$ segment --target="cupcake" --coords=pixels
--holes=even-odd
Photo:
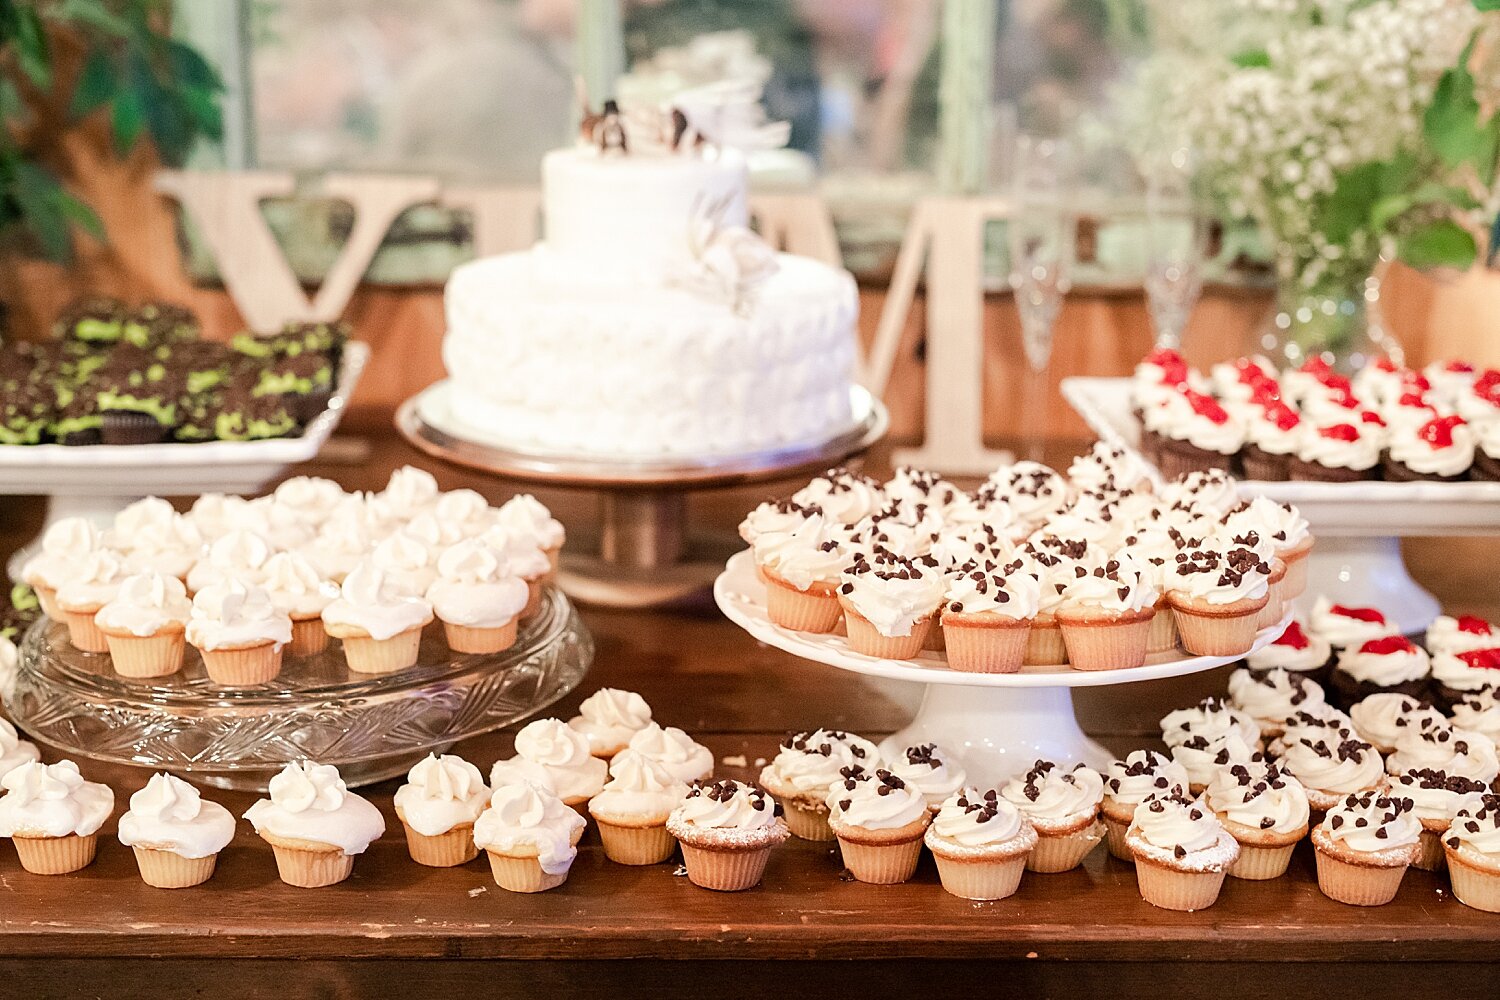
[[[56,604],[55,595],[62,583],[75,572],[90,552],[101,547],[102,541],[99,531],[92,521],[82,517],[69,517],[60,519],[49,526],[42,537],[41,550],[24,564],[21,570],[21,580],[32,587],[44,613],[55,620],[61,620],[61,613]]]
[[[1452,707],[1452,722],[1455,727],[1485,735],[1500,745],[1500,689],[1491,688],[1465,697]]]
[[[490,507],[483,495],[471,489],[460,489],[441,493],[429,511],[413,519],[411,525],[426,525],[429,520],[453,530],[459,538],[479,537],[498,521],[498,511]],[[424,531],[418,530],[417,535],[422,536]]]
[[[23,765],[33,763],[40,759],[39,749],[33,743],[20,739],[18,731],[6,718],[0,717],[0,777]]]
[[[1351,706],[1375,693],[1397,693],[1418,697],[1425,693],[1431,669],[1428,654],[1403,636],[1391,635],[1343,648],[1338,655],[1331,679],[1331,689],[1342,705]]]
[[[438,577],[434,556],[424,542],[402,529],[381,540],[370,554],[370,563],[383,573],[387,584],[396,589],[414,595],[424,595]]]
[[[604,761],[591,755],[587,739],[560,719],[538,719],[523,727],[516,735],[514,757],[496,762],[491,771],[490,784],[496,788],[522,782],[530,782],[560,797],[567,806],[578,809],[601,790],[609,769]]]
[[[476,822],[489,801],[490,793],[478,768],[459,756],[430,754],[409,771],[406,783],[397,789],[394,798],[395,811],[403,826],[409,853],[416,863],[432,867],[452,867],[464,864],[478,855],[474,834]]]
[[[1140,893],[1146,902],[1165,909],[1191,912],[1209,907],[1217,900],[1226,873],[1241,853],[1236,840],[1203,801],[1174,790],[1149,794],[1135,811],[1125,841],[1134,859]]]
[[[286,765],[269,783],[269,797],[253,804],[244,816],[273,850],[281,880],[292,887],[315,888],[336,884],[350,877],[356,858],[385,832],[385,822],[379,810],[367,800],[349,791],[336,767],[303,761]]]
[[[1180,765],[1167,756],[1152,750],[1139,750],[1131,753],[1125,758],[1111,763],[1105,776],[1105,794],[1101,804],[1101,812],[1106,828],[1108,847],[1111,855],[1120,860],[1133,861],[1133,856],[1126,842],[1126,835],[1139,805],[1152,793],[1175,793],[1187,795],[1190,778]]]
[[[873,772],[854,767],[844,769],[843,780],[832,787],[829,794],[829,825],[838,840],[844,865],[859,882],[887,885],[908,881],[915,872],[931,816],[926,800],[919,791],[888,770],[877,767]]]
[[[143,881],[154,887],[168,889],[186,888],[202,884],[213,876],[218,856],[235,836],[235,818],[223,805],[202,799],[197,789],[181,779],[165,773],[156,773],[145,786],[132,795],[128,811],[120,818],[118,836],[122,844],[133,849]]]
[[[193,608],[180,579],[155,572],[147,572],[125,578],[113,599],[99,609],[95,616],[95,627],[105,635],[115,672],[122,676],[133,678],[156,678],[174,674],[181,668],[185,650],[185,633]]]
[[[661,766],[678,781],[689,784],[711,777],[714,767],[714,756],[708,749],[690,738],[684,731],[676,727],[663,727],[652,721],[633,736],[628,743],[628,748],[639,752]]]
[[[1500,644],[1492,648],[1454,652],[1446,651],[1434,653],[1430,659],[1431,670],[1435,699],[1439,704],[1450,708],[1468,696],[1484,690],[1500,687]]]
[[[1261,741],[1259,725],[1251,715],[1223,699],[1208,697],[1191,707],[1172,711],[1160,720],[1163,741],[1170,748],[1184,743],[1195,737],[1217,740],[1226,735],[1239,736],[1248,746],[1257,747]]]
[[[1384,763],[1379,753],[1369,744],[1357,739],[1348,730],[1339,730],[1321,739],[1301,739],[1287,746],[1277,763],[1304,786],[1311,810],[1318,812],[1330,810],[1349,795],[1382,790],[1385,785]]]
[[[545,582],[549,569],[549,560],[532,535],[518,533],[498,524],[481,535],[482,541],[494,550],[500,561],[503,574],[524,580],[528,589],[527,603],[521,614],[523,620],[535,615],[541,609]]]
[[[127,505],[115,515],[106,539],[108,546],[119,551],[128,553],[138,541],[141,535],[170,525],[177,515],[169,503],[158,497],[148,496]]]
[[[1288,478],[1295,481],[1340,482],[1358,482],[1378,478],[1382,444],[1378,428],[1366,423],[1343,421],[1318,425],[1305,418],[1302,423],[1301,438],[1288,463]]]
[[[1052,551],[1040,545],[1028,545],[1024,551],[1027,557],[1033,561],[1040,585],[1038,611],[1032,620],[1022,665],[1058,666],[1068,664],[1068,655],[1056,614],[1065,602],[1067,589],[1073,577],[1076,562],[1065,554]],[[1086,554],[1087,544],[1080,541],[1068,550],[1081,557]]]
[[[363,560],[374,544],[365,526],[356,518],[335,517],[326,522],[302,552],[321,577],[339,585]]]
[[[1431,654],[1454,653],[1493,648],[1500,646],[1500,630],[1483,618],[1470,615],[1453,616],[1439,615],[1427,628],[1424,638],[1424,645]]]
[[[1245,443],[1246,435],[1245,426],[1212,397],[1190,389],[1183,389],[1178,400],[1160,410],[1154,427],[1160,439],[1161,449],[1157,464],[1163,476],[1174,478],[1187,473],[1212,469],[1232,471],[1235,457]]]
[[[1353,721],[1348,715],[1325,703],[1319,706],[1312,706],[1299,711],[1282,720],[1280,726],[1282,732],[1267,745],[1267,750],[1272,757],[1279,758],[1285,755],[1287,748],[1300,741],[1322,741],[1335,743],[1351,735],[1356,735]]]
[[[839,595],[847,626],[849,647],[852,651],[875,657],[899,660],[913,659],[920,652],[944,600],[945,582],[931,557],[911,559],[878,550],[870,557],[856,552],[854,563],[843,572]]]
[[[473,833],[476,845],[487,852],[496,884],[511,892],[534,893],[556,888],[565,882],[577,852],[576,847],[586,825],[582,816],[547,789],[523,781],[494,789],[488,806],[475,824]]]
[[[1205,802],[1239,844],[1240,854],[1227,870],[1230,876],[1246,880],[1265,880],[1279,877],[1287,870],[1295,845],[1309,832],[1310,808],[1306,794],[1300,782],[1273,764],[1256,761],[1234,763],[1220,770],[1208,784]]]
[[[1466,480],[1476,453],[1475,435],[1464,419],[1456,415],[1436,416],[1417,426],[1398,424],[1391,428],[1383,464],[1386,479],[1390,481],[1429,481],[1452,482]]]
[[[339,596],[323,610],[323,624],[329,635],[340,639],[350,669],[358,673],[377,674],[392,673],[415,665],[419,655],[422,631],[433,619],[432,607],[425,598],[402,590],[387,581],[383,572],[371,563],[361,563],[342,582]]]
[[[1264,404],[1251,403],[1244,407],[1241,416],[1245,427],[1246,439],[1241,457],[1246,479],[1254,481],[1284,481],[1288,479],[1291,457],[1300,443],[1302,421],[1296,411],[1278,399],[1266,399]]]
[[[384,490],[377,496],[388,507],[396,518],[408,520],[432,506],[436,501],[440,492],[436,479],[427,471],[411,466],[404,466],[393,471]]]
[[[1091,571],[1085,571],[1068,584],[1062,605],[1055,611],[1071,668],[1079,670],[1104,670],[1136,667],[1144,663],[1147,643],[1159,594],[1153,581],[1154,575],[1122,551]]]
[[[752,548],[761,537],[769,535],[784,535],[794,531],[815,515],[821,515],[821,508],[811,505],[805,505],[789,498],[763,502],[751,510],[738,526],[738,532],[743,541]]]
[[[1300,622],[1294,619],[1288,625],[1281,635],[1270,643],[1248,654],[1246,663],[1251,672],[1264,672],[1279,669],[1295,675],[1302,676],[1321,686],[1327,676],[1332,654],[1331,644],[1319,635],[1304,628]]]
[[[1421,851],[1413,865],[1426,871],[1440,871],[1446,866],[1442,838],[1448,830],[1457,811],[1464,806],[1479,799],[1488,789],[1484,782],[1434,769],[1407,770],[1390,781],[1390,797],[1409,799],[1413,804],[1413,814],[1421,824]]]
[[[274,555],[266,562],[261,583],[274,609],[288,616],[292,627],[292,637],[287,651],[294,657],[309,656],[324,651],[329,641],[322,619],[322,613],[339,595],[339,587],[322,578],[307,559],[297,552],[282,552]]]
[[[830,841],[835,838],[828,824],[828,796],[832,787],[841,780],[843,771],[852,767],[874,768],[879,762],[879,753],[874,744],[844,730],[820,730],[792,734],[783,740],[774,759],[763,768],[759,776],[759,783],[773,795],[782,807],[790,832],[799,838],[812,841]]]
[[[609,766],[610,779],[599,793],[589,800],[588,809],[598,827],[606,856],[616,863],[635,866],[658,864],[670,858],[676,849],[676,841],[666,827],[668,817],[687,794],[688,786],[674,778],[661,766],[638,752],[626,749],[613,756]]]
[[[98,831],[114,809],[114,794],[108,786],[83,780],[74,762],[65,760],[49,765],[36,761],[15,766],[0,778],[0,786],[7,792],[0,800],[0,837],[11,837],[24,870],[39,875],[60,875],[80,870],[93,862],[97,851]]]
[[[929,810],[935,813],[950,797],[965,786],[967,775],[957,758],[933,742],[907,748],[886,764],[887,768],[919,793],[927,803]]]
[[[1040,584],[1033,568],[1022,558],[1004,564],[969,562],[948,574],[940,621],[949,667],[959,671],[989,673],[1011,673],[1019,671],[1024,660],[1031,624],[1040,609]]]
[[[284,649],[293,636],[290,617],[276,609],[263,589],[233,581],[212,584],[195,595],[186,632],[186,640],[199,651],[210,679],[223,686],[242,686],[266,683],[279,675]]]
[[[1486,794],[1477,802],[1470,802],[1459,808],[1444,840],[1445,853],[1453,894],[1465,905],[1488,912],[1500,913],[1500,795]]]
[[[123,548],[127,566],[134,572],[155,572],[184,581],[203,552],[204,540],[192,520],[173,511],[165,520],[148,524],[128,536],[122,537],[118,529],[113,533],[119,547]]]
[[[1018,887],[1029,856],[1037,842],[1038,834],[1016,805],[992,789],[983,792],[971,787],[956,791],[941,804],[922,838],[935,858],[943,888],[957,898],[975,900],[999,900],[1013,895]]]
[[[1349,713],[1354,729],[1360,737],[1385,755],[1394,751],[1400,738],[1407,730],[1445,724],[1443,714],[1410,696],[1396,691],[1371,695],[1352,706]]]
[[[805,508],[815,507],[834,524],[853,525],[881,508],[885,499],[882,485],[872,477],[844,468],[834,468],[813,479],[790,498],[792,502]]]
[[[688,880],[701,887],[721,891],[744,891],[761,882],[772,849],[790,836],[779,805],[758,786],[730,780],[715,782],[696,782],[667,819],[667,831],[681,843]]]
[[[434,613],[443,624],[448,644],[453,652],[469,654],[495,654],[510,648],[516,641],[520,616],[527,604],[529,593],[526,582],[508,573],[497,553],[478,538],[458,543],[444,551],[437,563],[437,578],[425,593]]]
[[[118,554],[106,549],[94,549],[83,557],[61,583],[54,600],[59,615],[68,628],[72,645],[85,652],[102,653],[109,651],[108,638],[96,625],[95,614],[116,597],[127,574],[123,561]]]
[[[1496,482],[1500,480],[1500,419],[1491,419],[1474,426],[1476,441],[1475,461],[1470,471],[1471,478],[1476,481]]]
[[[1230,705],[1250,715],[1258,725],[1262,738],[1268,740],[1280,735],[1283,720],[1304,708],[1318,706],[1324,702],[1324,692],[1318,684],[1307,678],[1278,667],[1260,672],[1242,668],[1233,672],[1228,681]]]
[[[1363,906],[1383,905],[1395,898],[1406,869],[1419,858],[1421,825],[1414,815],[1412,799],[1388,797],[1379,791],[1369,790],[1341,798],[1313,831],[1319,889],[1334,901]]]
[[[792,630],[819,633],[832,632],[843,614],[838,597],[840,574],[847,560],[838,540],[827,528],[820,512],[811,513],[790,531],[760,533],[752,549],[759,575],[766,585],[767,612],[773,623]]]
[[[1398,737],[1394,751],[1386,761],[1387,772],[1393,776],[1412,770],[1440,770],[1447,774],[1465,777],[1488,784],[1500,777],[1500,766],[1495,742],[1482,734],[1458,729],[1442,721],[1435,721],[1428,724],[1410,726]]]
[[[215,584],[232,581],[247,585],[259,584],[264,578],[265,567],[275,550],[267,539],[258,531],[242,527],[236,527],[215,538],[189,572],[186,580],[188,591],[195,594]]]
[[[338,483],[328,479],[308,476],[297,476],[288,479],[278,485],[273,493],[274,509],[279,512],[311,527],[319,527],[328,522],[346,495]]]
[[[1395,634],[1396,630],[1388,621],[1383,613],[1374,608],[1348,606],[1332,602],[1325,596],[1319,596],[1315,602],[1309,621],[1310,628],[1337,650]]]
[[[1099,816],[1104,793],[1103,777],[1081,762],[1067,769],[1047,760],[1037,760],[1025,774],[1011,780],[1000,790],[1003,798],[1016,807],[1035,830],[1037,839],[1025,863],[1027,870],[1042,873],[1057,873],[1075,869],[1105,836],[1105,827]]]
[[[553,517],[547,507],[530,494],[518,494],[500,506],[495,516],[497,522],[514,533],[527,535],[532,538],[547,557],[551,573],[556,574],[559,565],[560,553],[566,541],[566,533],[563,525]]]
[[[1235,547],[1222,551],[1205,548],[1181,553],[1169,586],[1169,596],[1183,647],[1191,654],[1210,656],[1238,656],[1247,653],[1255,641],[1259,615],[1270,599],[1271,565],[1247,548]]]
[[[594,756],[608,760],[627,747],[631,738],[652,723],[652,712],[645,700],[638,693],[612,688],[602,688],[580,702],[578,715],[569,720],[569,726],[584,736]]]
[[[1172,746],[1170,750],[1173,760],[1180,765],[1188,776],[1188,792],[1194,796],[1202,794],[1220,771],[1237,764],[1259,763],[1263,756],[1239,730],[1232,730],[1213,737],[1195,734]]]

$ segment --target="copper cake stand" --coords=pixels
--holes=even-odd
[[[511,450],[484,442],[477,433],[450,416],[447,381],[441,381],[401,404],[396,416],[396,429],[417,449],[444,462],[533,485],[597,493],[600,499],[599,536],[593,552],[571,544],[564,550],[559,582],[564,591],[581,602],[606,607],[637,608],[667,604],[709,588],[732,553],[744,546],[738,538],[690,532],[687,505],[688,493],[811,476],[862,454],[885,435],[889,418],[882,404],[863,388],[850,390],[855,420],[851,428],[827,440],[743,454],[660,461],[612,461],[606,457],[584,458]]]

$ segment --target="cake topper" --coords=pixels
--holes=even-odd
[[[663,103],[605,101],[600,111],[593,111],[581,78],[574,84],[581,111],[578,141],[584,145],[597,146],[601,153],[692,154],[708,148],[732,148],[748,151],[777,148],[786,145],[791,127],[786,122],[769,122],[760,103],[761,85],[753,80],[726,80],[683,91]]]

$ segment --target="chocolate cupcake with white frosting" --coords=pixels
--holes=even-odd
[[[1298,620],[1294,619],[1278,638],[1247,655],[1245,663],[1252,672],[1261,673],[1277,669],[1300,676],[1320,685],[1325,681],[1332,664],[1333,656],[1331,645],[1326,639],[1304,627]]]
[[[1426,693],[1431,672],[1428,654],[1403,636],[1389,635],[1342,649],[1338,655],[1330,684],[1331,690],[1340,705],[1351,706],[1374,694],[1397,693],[1419,698]]]
[[[1456,415],[1436,416],[1417,426],[1396,425],[1391,428],[1383,461],[1384,477],[1390,482],[1422,481],[1455,482],[1465,480],[1474,461],[1476,447],[1474,434],[1462,417]]]
[[[1500,687],[1500,645],[1491,648],[1459,651],[1443,651],[1434,653],[1431,658],[1432,693],[1436,702],[1443,707],[1450,708],[1471,694]]]

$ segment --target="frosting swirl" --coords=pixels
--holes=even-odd
[[[171,852],[188,859],[206,858],[223,850],[233,838],[236,824],[233,815],[220,804],[202,799],[198,790],[183,780],[167,773],[156,773],[146,786],[132,795],[128,810],[119,821],[118,838],[123,845]]]
[[[1134,807],[1156,792],[1168,793],[1174,791],[1185,794],[1190,784],[1189,777],[1180,764],[1163,754],[1150,750],[1138,750],[1132,752],[1122,760],[1113,761],[1108,768],[1105,784],[1108,797],[1116,803]]]
[[[1335,604],[1323,595],[1316,599],[1310,618],[1310,626],[1334,647],[1358,646],[1364,642],[1393,634],[1395,630],[1380,611],[1372,608],[1354,608]]]
[[[1208,785],[1205,801],[1222,819],[1250,828],[1286,835],[1306,830],[1310,816],[1310,808],[1304,788],[1298,780],[1275,765],[1260,761],[1235,763],[1219,771]]]
[[[29,559],[22,569],[21,578],[28,584],[56,590],[72,575],[85,556],[102,545],[101,533],[91,520],[81,517],[67,517],[54,522],[43,535],[41,550]]]
[[[40,757],[39,750],[33,743],[20,739],[18,730],[7,720],[0,716],[0,777],[20,766],[38,761]]]
[[[426,591],[426,598],[439,618],[448,623],[483,629],[503,628],[518,618],[528,603],[529,589],[525,581],[508,573],[498,554],[480,539],[470,539],[458,543],[442,553],[437,564],[437,578]]]
[[[1319,634],[1306,630],[1299,621],[1293,620],[1276,640],[1249,654],[1246,659],[1247,664],[1254,670],[1262,671],[1279,668],[1292,672],[1306,672],[1319,670],[1327,663],[1331,655],[1331,644]]]
[[[666,818],[688,793],[688,786],[675,778],[663,767],[642,754],[628,748],[615,755],[609,765],[610,780],[605,783],[602,790],[589,801],[589,811],[596,817],[637,820],[644,818],[664,823]]]
[[[594,753],[613,752],[628,744],[630,739],[652,722],[652,712],[646,701],[638,693],[612,688],[601,688],[580,703],[580,714],[569,720],[569,725],[584,736]]]
[[[0,777],[0,786],[6,793],[0,800],[0,837],[28,836],[43,837],[89,836],[96,833],[108,818],[114,807],[114,794],[107,785],[84,781],[75,762],[64,760],[50,765],[35,761],[16,766]]]
[[[853,767],[873,768],[879,761],[879,754],[875,744],[842,730],[820,730],[792,734],[783,740],[775,757],[761,772],[761,783],[774,793],[823,803],[832,785],[840,780],[843,770]]]
[[[398,519],[409,519],[426,509],[437,500],[439,488],[435,479],[430,473],[412,466],[404,466],[393,471],[384,490],[379,494],[379,498]]]
[[[1243,668],[1233,672],[1227,682],[1231,704],[1246,712],[1263,727],[1269,724],[1278,724],[1284,719],[1302,709],[1324,703],[1324,694],[1321,687],[1307,678],[1294,675],[1279,667],[1265,672],[1255,672]]]
[[[889,770],[921,794],[931,810],[936,810],[946,800],[965,785],[967,775],[959,761],[935,743],[908,747],[888,765]]]
[[[1369,696],[1352,706],[1349,714],[1355,730],[1361,737],[1383,752],[1388,753],[1394,749],[1401,736],[1408,730],[1446,722],[1441,713],[1404,694],[1392,692],[1382,692]]]
[[[1435,770],[1488,783],[1500,776],[1500,762],[1494,741],[1484,735],[1455,728],[1442,722],[1430,725],[1410,727],[1397,738],[1394,752],[1387,762],[1388,771],[1394,775],[1413,770]]]
[[[527,782],[520,782],[494,788],[488,807],[475,822],[474,837],[477,847],[502,854],[530,848],[536,850],[538,863],[545,873],[555,875],[567,872],[577,855],[576,843],[585,825],[584,819],[550,790]]]
[[[380,811],[367,800],[349,791],[336,767],[301,761],[287,764],[269,783],[269,797],[256,801],[244,815],[257,832],[277,837],[306,840],[338,847],[345,855],[359,855],[384,833],[385,823]]]
[[[676,727],[662,727],[655,722],[650,722],[632,736],[627,747],[638,752],[660,765],[677,780],[688,783],[706,779],[713,773],[714,757],[708,749],[690,738],[684,731]]]
[[[1474,694],[1467,695],[1452,707],[1452,722],[1456,727],[1466,730],[1481,733],[1500,743],[1500,689],[1491,688]]]
[[[560,548],[564,544],[566,532],[563,525],[553,517],[547,507],[530,494],[518,494],[507,501],[495,512],[495,519],[498,524],[512,532],[530,537],[543,550]]]
[[[388,639],[412,629],[423,627],[433,620],[432,606],[422,597],[411,594],[389,583],[381,570],[370,562],[362,562],[347,575],[341,586],[340,595],[325,608],[322,615],[325,624],[357,629],[378,640]]]
[[[1340,651],[1336,665],[1337,670],[1357,681],[1380,686],[1392,686],[1425,678],[1430,672],[1430,663],[1426,652],[1401,636],[1388,636],[1345,647]]]
[[[485,807],[490,791],[477,767],[459,756],[430,754],[409,771],[406,782],[395,792],[394,805],[405,824],[421,835],[433,837],[447,833],[456,827],[475,823]]]
[[[829,821],[836,831],[841,827],[857,827],[870,830],[900,829],[926,820],[929,814],[928,802],[919,790],[883,767],[872,772],[859,768],[846,769],[843,780],[831,787],[828,798],[830,813]]]
[[[1223,851],[1222,842],[1226,832],[1214,813],[1201,798],[1194,799],[1177,792],[1170,791],[1151,794],[1136,808],[1128,836],[1160,850],[1168,852],[1185,867],[1192,866],[1198,861],[1208,861],[1207,857],[1195,858],[1195,855],[1215,855]]]
[[[1041,830],[1074,826],[1097,815],[1104,793],[1104,780],[1099,773],[1081,763],[1066,769],[1049,760],[1037,760],[1025,774],[1012,779],[1001,790],[1001,795]]]
[[[727,779],[717,782],[694,782],[686,796],[669,817],[669,825],[696,831],[773,832],[779,826],[784,830],[784,823],[780,819],[780,809],[762,789],[752,784]]]
[[[491,772],[491,784],[497,789],[504,785],[528,781],[553,792],[568,802],[586,800],[601,791],[607,775],[607,764],[592,755],[586,738],[561,720],[547,718],[533,721],[521,729],[515,739],[515,757],[495,763]]]
[[[339,588],[323,579],[306,558],[296,552],[282,552],[272,556],[266,563],[262,585],[269,597],[273,607],[295,620],[318,618],[323,610],[339,595]]]
[[[243,648],[270,643],[278,650],[291,641],[292,626],[289,616],[274,607],[267,593],[259,587],[246,585],[236,580],[226,580],[212,585],[196,594],[192,603],[191,618],[186,627],[186,640],[200,650]]]
[[[122,582],[115,597],[97,611],[95,622],[101,630],[143,637],[155,635],[169,630],[180,631],[185,629],[192,611],[184,586],[178,578],[154,572],[147,572],[128,577]]]
[[[1500,856],[1500,794],[1486,794],[1477,802],[1466,803],[1457,810],[1445,836],[1445,844],[1455,850],[1469,849],[1489,857]]]
[[[1384,770],[1382,759],[1371,745],[1357,739],[1348,730],[1340,730],[1322,739],[1300,739],[1287,746],[1280,760],[1281,765],[1310,791],[1343,795],[1379,786],[1383,780]]]
[[[1028,823],[1025,814],[1008,796],[1002,797],[993,789],[983,791],[971,786],[955,791],[940,804],[933,819],[931,835],[952,844],[968,848],[986,848],[1010,842],[1027,832]]]
[[[1429,823],[1444,828],[1452,819],[1458,808],[1478,798],[1487,788],[1483,782],[1456,775],[1451,776],[1440,770],[1421,769],[1405,772],[1392,778],[1391,797],[1405,797],[1413,801],[1413,812],[1425,826]]]
[[[935,567],[935,560],[913,560],[892,556],[872,563],[860,560],[843,573],[840,591],[842,601],[872,624],[881,635],[891,637],[911,635],[916,623],[929,617],[937,611],[944,598],[946,583]]]

